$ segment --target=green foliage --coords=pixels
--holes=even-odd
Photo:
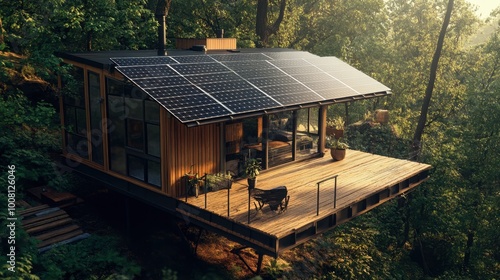
[[[15,273],[8,270],[9,265],[3,265],[0,271],[0,275],[1,279],[8,280],[40,280],[41,278],[32,273],[33,266],[31,256],[28,255],[27,257],[20,257],[16,259]]]
[[[407,159],[409,154],[410,141],[402,138],[399,136],[391,125],[383,125],[378,123],[368,122],[359,122],[347,127],[346,135],[348,135],[351,148],[381,155],[383,155]]]
[[[382,253],[376,246],[375,241],[376,237],[379,233],[371,227],[357,226],[351,223],[348,227],[344,227],[340,230],[337,230],[332,233],[319,238],[306,246],[306,250],[310,257],[305,261],[315,268],[318,275],[322,275],[321,279],[364,279],[387,278],[389,275],[389,256]]]
[[[261,159],[259,158],[249,158],[245,163],[245,175],[247,178],[254,179],[259,175],[261,168],[262,170]]]
[[[94,235],[86,239],[75,244],[64,245],[53,249],[44,254],[39,263],[38,272],[42,279],[130,279],[140,274],[140,267],[135,263],[122,254],[118,248],[120,244],[118,243],[117,239],[110,237],[102,237]],[[170,280],[176,278],[166,278]]]
[[[263,271],[264,273],[273,279],[277,279],[282,276],[284,272],[289,271],[290,271],[291,267],[290,267],[289,263],[284,260],[277,258],[273,258],[268,261],[268,262],[266,266],[264,266]]]
[[[20,218],[15,221],[15,239],[11,239],[10,231],[7,226],[11,221],[6,219],[13,216],[8,215],[8,198],[6,192],[3,191],[7,189],[7,182],[1,184],[6,187],[0,193],[0,228],[3,230],[0,230],[0,250],[2,253],[0,256],[0,278],[8,280],[11,279],[30,279],[34,280],[39,278],[32,273],[33,265],[33,257],[34,255],[36,260],[37,250],[34,242],[27,234],[22,227]],[[10,259],[7,255],[10,251],[10,246],[15,246],[15,265],[14,272],[8,270],[11,265],[6,262]],[[22,192],[16,188],[16,200],[19,200],[22,196]],[[7,176],[1,176],[2,179]]]
[[[65,179],[58,175],[54,169],[51,160],[47,155],[57,152],[60,147],[60,134],[58,129],[55,124],[57,121],[57,116],[54,109],[51,105],[45,103],[31,104],[24,96],[17,94],[0,96],[0,99],[0,138],[0,153],[2,156],[0,159],[0,165],[2,169],[7,167],[7,165],[16,165],[16,171],[18,191],[21,192],[23,187],[30,186],[34,184],[43,185],[47,184],[53,186],[65,183]],[[0,181],[6,179],[2,177]]]
[[[224,37],[238,38],[238,43],[239,47],[251,47],[256,37],[254,28],[254,24],[256,11],[254,2],[246,0],[244,1],[233,1],[197,0],[191,1],[173,0],[171,6],[171,11],[168,20],[168,31],[169,37],[176,38],[198,38],[215,37],[218,30],[224,29]]]
[[[349,148],[349,145],[341,138],[336,138],[331,136],[327,136],[326,141],[326,148],[328,148],[340,150],[344,150]]]
[[[0,6],[5,7],[0,13],[6,33],[5,41],[11,44],[12,50],[18,53],[32,54],[38,52],[48,54],[55,51],[69,50],[73,51],[90,50],[125,49],[151,48],[155,41],[156,23],[153,12],[145,8],[147,1],[110,1],[106,0],[92,1],[60,1],[56,0],[44,1],[32,1],[28,2],[0,0]]]

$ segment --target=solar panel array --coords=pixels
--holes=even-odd
[[[116,69],[165,108],[182,123],[198,122],[206,120],[240,115],[248,113],[277,109],[285,109],[292,106],[322,102],[377,93],[388,93],[390,89],[363,73],[334,57],[318,57],[308,52],[288,52],[220,54],[178,56],[123,58],[110,58],[117,65]]]

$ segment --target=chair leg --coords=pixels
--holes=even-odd
[[[283,212],[287,210],[287,207],[289,202],[290,196],[286,196],[283,209],[282,208],[282,212]]]

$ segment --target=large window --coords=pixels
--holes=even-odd
[[[101,123],[102,119],[102,113],[101,108],[102,100],[100,94],[100,78],[99,74],[88,71],[88,82],[89,102],[90,118],[91,134],[92,156],[92,161],[93,161],[102,165],[104,160],[103,151],[103,146],[102,127]]]
[[[137,88],[123,82],[112,79],[107,79],[108,112],[109,120],[109,146],[110,168],[114,171],[140,180],[156,186],[161,186],[160,147],[159,106],[156,102],[149,100],[145,94]]]
[[[88,150],[87,131],[86,106],[84,87],[84,72],[82,68],[74,67],[72,69],[72,75],[73,79],[69,80],[63,80],[63,87],[65,90],[63,98],[64,108],[64,122],[66,146],[65,148],[68,153],[75,154],[83,158],[88,158],[89,156]]]

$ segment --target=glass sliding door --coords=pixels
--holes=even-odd
[[[311,155],[316,154],[318,149],[317,145],[318,141],[318,126],[319,108],[305,108],[297,111],[297,122],[296,145],[296,159],[298,160],[304,158],[310,157]]]
[[[295,160],[294,159],[293,151],[294,141],[294,135],[295,127],[294,114],[291,110],[286,112],[283,112],[269,115],[269,129],[267,145],[268,145],[268,167],[272,167]]]

